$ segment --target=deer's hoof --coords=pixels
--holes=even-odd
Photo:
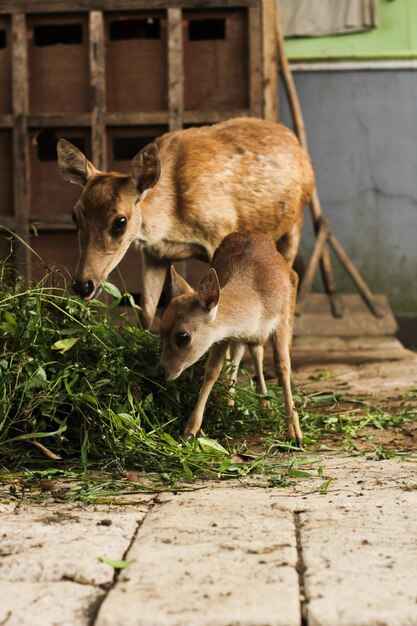
[[[294,425],[290,425],[289,429],[288,430],[288,440],[292,443],[297,447],[301,449],[303,449],[303,435],[301,429],[298,427],[297,429]]]
[[[184,432],[183,436],[183,440],[186,442],[191,442],[195,439],[195,435],[191,432]]]

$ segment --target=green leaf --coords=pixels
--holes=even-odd
[[[122,297],[122,295],[118,288],[113,284],[109,282],[105,281],[101,283],[101,285],[102,289],[107,293],[120,300]]]
[[[98,557],[98,560],[114,568],[119,570],[121,569],[125,569],[130,566],[130,565],[136,561],[136,558],[126,560],[110,559],[106,557]]]
[[[222,455],[227,455],[228,453],[226,449],[220,444],[217,441],[203,437],[198,437],[197,439],[202,449],[206,452],[213,451],[218,453]]]
[[[52,345],[51,348],[58,351],[62,354],[63,354],[69,350],[78,342],[80,338],[79,337],[75,338],[73,337],[74,338],[70,338],[59,340]]]

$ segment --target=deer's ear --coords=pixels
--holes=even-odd
[[[150,143],[137,154],[133,159],[131,163],[131,178],[139,194],[141,194],[155,185],[158,181],[160,174],[160,163],[158,149],[155,143]]]
[[[57,144],[58,164],[62,177],[69,182],[83,186],[85,185],[89,178],[98,172],[91,163],[79,149],[65,139],[60,139]]]
[[[205,311],[210,314],[210,319],[214,320],[217,314],[217,309],[220,297],[220,287],[218,277],[216,271],[211,267],[203,276],[197,288],[200,304]]]
[[[181,295],[185,295],[194,293],[194,291],[190,285],[177,273],[173,265],[171,265],[171,291],[172,297],[176,297]]]

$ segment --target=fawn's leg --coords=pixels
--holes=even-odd
[[[210,348],[209,355],[204,375],[203,383],[197,403],[186,425],[183,436],[187,439],[191,439],[195,437],[201,427],[205,407],[212,388],[219,376],[222,369],[226,352],[229,347],[229,342],[222,342],[224,343],[215,344]]]
[[[299,418],[294,406],[291,388],[291,374],[290,351],[290,335],[288,330],[281,328],[275,332],[272,337],[274,352],[274,360],[277,376],[281,379],[285,406],[287,422],[287,431],[289,439],[295,441],[299,447],[303,447],[303,437],[299,422]]]

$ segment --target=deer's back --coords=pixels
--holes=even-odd
[[[291,225],[300,219],[300,213],[310,197],[313,185],[313,174],[309,158],[292,132],[282,125],[267,121],[250,118],[238,118],[208,127],[196,128],[166,134],[158,140],[164,185],[170,188],[174,214],[184,223],[203,236],[213,232],[218,243],[227,233],[237,230],[256,230],[270,233],[277,240]]]
[[[213,258],[212,266],[217,272],[221,289],[227,293],[231,301],[245,301],[245,310],[254,299],[259,301],[265,310],[265,317],[275,317],[282,307],[288,306],[292,292],[291,271],[282,255],[277,251],[275,243],[269,235],[257,232],[239,231],[226,236],[217,249]]]

